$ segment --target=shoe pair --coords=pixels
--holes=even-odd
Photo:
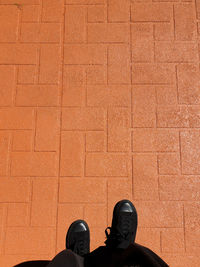
[[[134,243],[136,235],[137,225],[137,213],[135,208],[131,201],[127,200],[121,200],[115,205],[113,213],[112,223],[111,227],[107,227],[105,231],[106,237],[107,238],[105,242],[107,248],[121,248],[125,249],[132,243]],[[67,233],[66,238],[66,249],[70,249],[78,255],[83,256],[90,252],[90,233],[89,228],[87,224],[84,220],[77,220],[71,224]],[[108,235],[108,228],[111,231]]]

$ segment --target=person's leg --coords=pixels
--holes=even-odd
[[[65,249],[56,255],[52,260],[46,267],[84,267],[84,258],[75,253],[71,250],[69,249]]]
[[[26,261],[18,264],[12,267],[46,267],[47,265],[50,261],[48,260],[34,260],[32,261]]]
[[[86,267],[120,267],[125,266],[160,267],[167,267],[168,265],[157,255],[154,252],[147,248],[135,243],[135,240],[137,228],[137,212],[133,204],[128,200],[120,200],[115,206],[113,213],[112,226],[106,229],[106,233],[107,239],[105,242],[106,246],[98,248],[92,252],[86,255],[84,261]],[[110,229],[110,236],[107,232],[107,229]]]
[[[84,267],[123,267],[127,266],[142,267],[169,267],[169,265],[165,262],[156,254],[153,251],[146,247],[140,245],[136,243],[132,243],[134,244],[130,244],[128,248],[124,249],[120,248],[111,248],[104,246],[99,247],[84,257]]]
[[[144,267],[169,267],[167,263],[162,260],[158,255],[148,248],[143,246],[136,243],[132,243],[134,244],[130,244],[128,248],[125,249],[116,262],[118,262],[117,263],[116,267],[126,266],[131,266],[135,264],[136,265]]]
[[[115,206],[113,212],[112,224],[111,227],[107,227],[105,231],[106,235],[106,241],[104,242],[107,246],[102,246],[98,248],[92,252],[85,255],[84,259],[85,267],[94,267],[92,266],[101,267],[107,267],[116,266],[119,260],[121,255],[126,248],[132,243],[134,243],[136,235],[137,227],[137,212],[134,206],[130,201],[125,199],[118,202]],[[108,234],[107,229],[110,229],[110,234]]]
[[[89,247],[90,245],[90,233],[89,228],[87,224],[84,220],[75,220],[70,226],[67,232],[66,239],[66,249],[57,254],[47,266],[48,267],[84,267],[84,260],[83,256],[88,253],[89,253],[90,249]]]
[[[75,220],[70,226],[67,232],[66,239],[66,249],[63,250],[54,257],[46,267],[84,267],[84,257],[83,259],[84,254],[85,254],[89,253],[90,239],[90,235],[89,228],[86,222],[82,220]]]
[[[84,267],[94,267],[92,266],[99,267],[111,267],[116,266],[117,263],[120,258],[122,253],[123,253],[124,249],[120,248],[112,248],[104,246],[100,246],[100,247],[85,255],[84,256]]]

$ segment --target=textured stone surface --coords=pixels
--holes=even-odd
[[[172,267],[199,267],[200,259],[200,151],[200,76],[199,65],[200,47],[199,43],[200,31],[200,0],[36,0],[0,0],[0,266],[9,267],[28,260],[51,259],[65,247],[65,236],[70,224],[77,219],[84,219],[89,223],[91,238],[91,251],[105,242],[104,229],[111,225],[113,208],[120,199],[130,199],[138,210],[138,231],[136,237],[137,242],[150,248],[160,256]]]

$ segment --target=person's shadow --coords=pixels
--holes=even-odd
[[[36,260],[32,261],[29,261],[23,262],[12,267],[46,267],[50,261],[51,260]]]

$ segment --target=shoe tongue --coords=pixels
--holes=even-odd
[[[79,232],[74,232],[75,239],[78,240],[85,240],[85,237],[87,237],[87,232],[85,231],[81,231]]]
[[[124,217],[124,215],[128,216],[132,216],[134,214],[132,212],[124,211],[120,212],[120,215],[121,213]]]
[[[128,212],[124,212],[119,216],[119,220],[117,225],[117,229],[121,234],[126,236],[132,234],[133,228],[132,215],[132,213]]]
[[[86,242],[87,236],[87,232],[85,231],[82,231],[78,232],[74,232],[74,242],[75,240],[74,247],[75,245],[74,249],[74,253],[75,252],[80,255],[87,253],[87,246]]]

